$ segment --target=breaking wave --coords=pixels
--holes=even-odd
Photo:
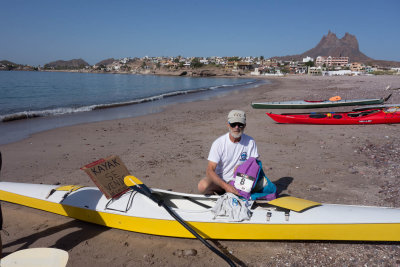
[[[213,86],[206,88],[199,88],[191,90],[187,90],[170,92],[144,98],[121,102],[114,103],[98,104],[91,105],[78,107],[61,107],[52,109],[40,110],[32,110],[13,113],[4,115],[0,115],[0,122],[7,122],[26,119],[42,117],[51,116],[70,114],[82,112],[86,112],[95,110],[111,108],[144,103],[147,102],[155,101],[170,97],[189,94],[202,92],[212,90],[224,89],[231,87],[237,87],[253,85],[255,86],[261,81],[253,81],[242,83],[230,85],[225,85]]]

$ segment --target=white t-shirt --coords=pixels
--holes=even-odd
[[[236,143],[232,142],[229,137],[229,133],[226,133],[215,140],[212,145],[209,153],[208,160],[217,163],[216,172],[218,176],[219,176],[227,182],[233,179],[234,171],[235,167],[241,164],[245,161],[250,157],[259,157],[256,144],[254,139],[246,134],[242,134],[240,142]]]

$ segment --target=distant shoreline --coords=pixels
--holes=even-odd
[[[199,69],[194,69],[184,70],[186,69],[172,71],[160,70],[131,71],[97,71],[92,69],[88,70],[83,69],[75,70],[54,70],[44,69],[36,70],[32,69],[26,70],[21,69],[5,70],[0,70],[1,71],[16,71],[39,72],[50,72],[73,73],[83,73],[106,74],[145,75],[167,76],[182,77],[197,77],[208,78],[206,77],[215,78],[247,78],[260,79],[269,78],[271,77],[255,76],[239,71],[235,72],[229,71],[231,72],[226,71],[216,68],[201,68]],[[185,71],[187,74],[182,75]]]

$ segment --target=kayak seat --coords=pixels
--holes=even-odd
[[[348,113],[347,116],[350,117],[357,117],[361,116],[361,113]]]
[[[310,117],[308,118],[324,118],[328,116],[325,114],[312,114],[308,116]]]
[[[340,119],[344,116],[340,115],[336,114],[337,115],[333,115],[333,118],[338,119]]]

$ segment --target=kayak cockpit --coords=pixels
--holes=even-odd
[[[188,194],[180,193],[157,189],[153,189],[154,195],[161,199],[168,206],[173,209],[176,209],[182,211],[192,212],[209,211],[215,204],[219,196],[208,196],[193,194]],[[130,210],[134,202],[139,203],[145,203],[151,206],[158,205],[152,202],[149,198],[144,197],[139,193],[133,190],[129,190],[119,197],[108,200],[105,209],[109,210],[113,210],[122,212],[126,212]]]

